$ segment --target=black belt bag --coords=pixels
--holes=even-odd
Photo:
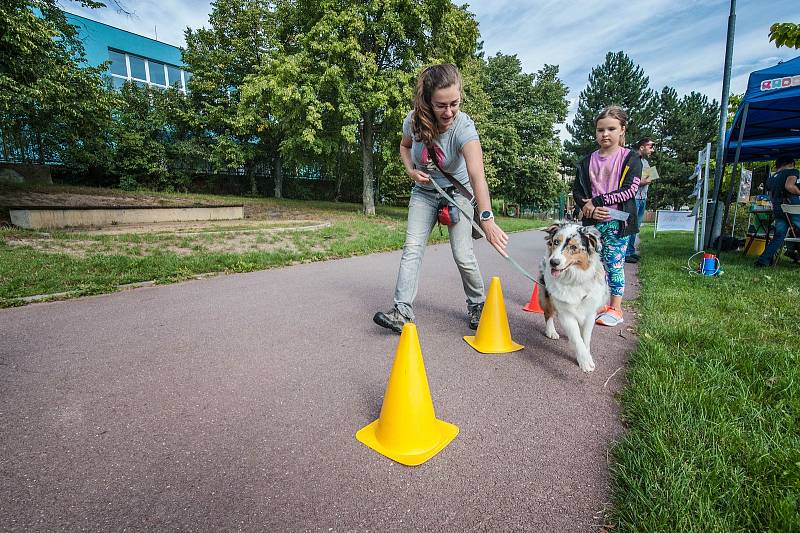
[[[445,199],[443,197],[439,202],[437,210],[437,220],[441,225],[450,226],[457,224],[460,219],[460,212],[458,208]]]

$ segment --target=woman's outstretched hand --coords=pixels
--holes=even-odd
[[[508,243],[508,235],[498,226],[493,218],[480,223],[483,229],[487,240],[502,256],[507,257],[506,247]]]

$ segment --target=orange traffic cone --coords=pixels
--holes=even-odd
[[[404,465],[415,466],[423,463],[433,457],[451,442],[459,432],[459,427],[436,418],[428,384],[417,333],[416,326],[412,323],[406,323],[403,328],[385,394],[379,419],[364,427],[356,433],[356,439],[376,451]]]
[[[527,312],[540,313],[544,312],[539,303],[539,284],[534,282],[534,288],[529,303],[524,306],[523,310]]]
[[[511,338],[506,311],[503,299],[501,284],[499,277],[492,277],[484,306],[475,336],[463,336],[464,340],[478,352],[499,354],[512,352],[523,349],[522,345],[515,343]]]

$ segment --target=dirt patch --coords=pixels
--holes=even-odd
[[[296,220],[290,219],[274,221],[254,220],[230,220],[150,223],[132,224],[121,224],[106,226],[99,228],[69,228],[61,231],[68,233],[80,233],[94,235],[147,234],[158,233],[171,233],[178,235],[209,234],[239,232],[243,233],[305,231],[310,231],[330,226],[331,222],[310,219],[306,220]]]
[[[175,222],[136,224],[114,224],[102,227],[84,228],[70,228],[49,232],[15,234],[14,230],[0,235],[9,246],[20,246],[51,254],[65,254],[81,258],[97,255],[147,256],[162,253],[172,253],[182,256],[207,253],[279,252],[304,254],[324,253],[328,248],[316,232],[352,217],[355,211],[345,204],[331,210],[307,209],[302,203],[277,201],[264,198],[195,198],[82,187],[50,186],[33,189],[18,189],[11,187],[0,187],[0,219],[4,206],[94,207],[173,206],[227,205],[243,203],[245,216],[244,220]]]
[[[313,213],[309,213],[307,210],[285,206],[279,206],[260,203],[256,204],[244,204],[245,219],[262,220],[312,220],[315,218]]]
[[[80,239],[34,238],[5,236],[5,242],[10,246],[25,246],[40,252],[51,254],[62,254],[82,258],[99,255],[122,255],[134,257],[142,257],[156,254],[173,253],[180,256],[186,256],[199,253],[225,253],[274,252],[299,253],[300,249],[291,236],[253,233],[241,234],[234,233],[226,235],[214,235],[214,239],[208,239],[199,234],[191,237],[173,238],[166,237],[162,240],[142,242],[132,242],[109,239],[100,240]]]
[[[25,191],[3,191],[2,205],[17,207],[37,206],[56,207],[130,207],[134,206],[155,207],[209,205],[219,205],[219,203],[211,202],[199,204],[196,200],[185,198],[162,198],[150,196],[124,195],[96,195],[60,192],[49,193]]]
[[[318,215],[302,208],[272,203],[266,199],[230,199],[223,197],[208,199],[153,194],[81,187],[52,186],[46,190],[39,188],[32,190],[0,187],[0,221],[4,221],[6,226],[10,223],[8,207],[54,207],[75,208],[98,207],[196,207],[240,204],[244,206],[244,220],[230,221],[203,221],[116,225],[92,228],[88,232],[101,234],[207,231],[211,228],[232,229],[238,227],[244,229],[262,229],[267,222],[274,226],[307,226],[311,223],[330,223],[330,221],[318,221]],[[87,232],[86,228],[75,228],[67,231]]]

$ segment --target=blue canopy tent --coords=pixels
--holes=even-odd
[[[724,148],[724,163],[734,163],[734,176],[740,162],[763,161],[773,160],[780,155],[792,156],[800,160],[800,56],[765,69],[754,71],[750,75],[746,92],[734,118],[731,128],[727,131]],[[714,208],[712,218],[714,228],[721,226],[722,219],[717,216],[719,193],[719,184],[716,184],[713,199]],[[729,187],[725,208],[726,216],[731,200],[733,187]],[[718,251],[721,244],[721,239],[716,242]]]
[[[778,155],[788,155],[800,158],[800,56],[768,68],[752,72],[749,78],[747,90],[736,114],[731,128],[727,133],[725,143],[725,162],[754,161],[774,160]]]

